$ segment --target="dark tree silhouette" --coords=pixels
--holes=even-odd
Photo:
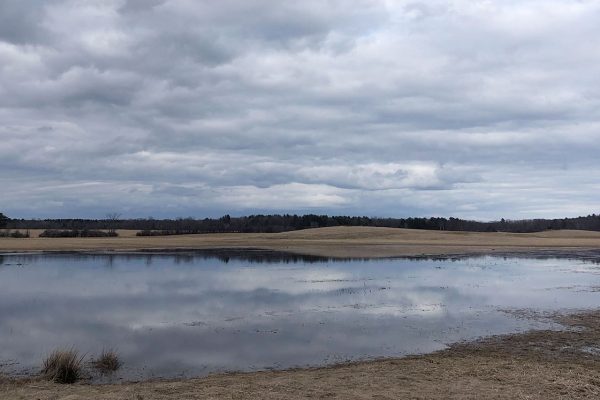
[[[281,232],[312,228],[342,226],[369,226],[397,228],[457,231],[494,232],[536,232],[548,230],[569,229],[600,231],[600,216],[594,214],[575,218],[514,220],[504,219],[486,222],[442,217],[377,218],[362,216],[334,216],[310,214],[306,215],[253,215],[238,217],[226,215],[220,218],[212,218],[196,219],[192,218],[162,219],[145,218],[141,219],[121,219],[120,214],[113,213],[103,220],[83,219],[48,219],[42,220],[8,219],[7,227],[11,229],[81,230],[96,230],[109,229],[111,233],[119,229],[141,230],[143,235],[162,235],[204,233],[245,232]]]
[[[107,227],[110,233],[114,234],[117,228],[117,223],[122,215],[119,213],[109,213],[107,214],[106,215]]]
[[[3,213],[0,213],[0,228],[5,228],[9,220],[8,216],[7,218]]]

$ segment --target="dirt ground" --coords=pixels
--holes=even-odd
[[[600,399],[600,311],[556,317],[570,329],[565,331],[534,331],[522,334],[493,337],[476,342],[457,344],[446,350],[422,356],[347,364],[324,368],[217,375],[204,378],[168,381],[156,381],[110,385],[90,385],[83,383],[72,385],[60,385],[34,379],[27,381],[0,380],[0,398],[8,400],[17,399],[62,400],[97,399],[118,400],[193,399],[369,399]]]
[[[119,231],[121,237],[113,238],[38,238],[39,231],[32,231],[32,238],[26,239],[0,238],[0,252],[21,251],[125,251],[148,250],[186,250],[216,248],[256,248],[330,257],[378,257],[505,252],[532,251],[549,249],[570,251],[585,249],[600,249],[600,232],[576,231],[552,231],[528,234],[455,232],[366,227],[334,227],[270,234],[212,234],[151,237],[135,237],[136,231]]]

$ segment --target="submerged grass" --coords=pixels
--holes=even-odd
[[[49,355],[43,362],[42,373],[46,379],[53,381],[57,383],[68,384],[74,383],[78,380],[82,378],[82,364],[84,356],[80,356],[78,351],[74,349],[70,349],[68,350],[56,350]]]
[[[113,349],[107,349],[103,350],[99,357],[92,362],[92,365],[103,374],[114,372],[120,368],[122,364],[118,356],[117,352]]]

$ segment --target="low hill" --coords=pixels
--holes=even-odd
[[[186,250],[216,248],[256,248],[332,257],[376,257],[465,254],[503,252],[553,250],[571,251],[589,249],[600,249],[600,232],[566,230],[534,233],[460,232],[371,227],[342,227],[319,228],[279,233],[231,233],[138,237],[134,231],[120,231],[120,236],[116,238],[42,238],[34,237],[26,239],[0,238],[0,251],[126,251],[149,250]]]

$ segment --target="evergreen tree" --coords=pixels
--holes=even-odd
[[[8,216],[7,218],[3,213],[0,213],[0,228],[4,228],[9,220]]]

